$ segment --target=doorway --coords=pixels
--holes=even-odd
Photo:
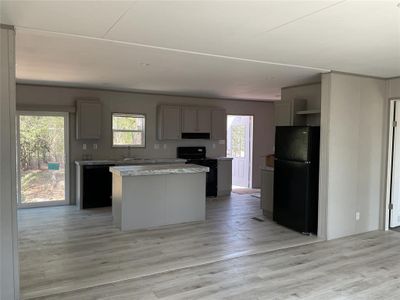
[[[232,167],[232,183],[233,187],[251,188],[252,184],[252,169],[253,137],[253,116],[245,115],[227,115],[227,156],[233,158]]]
[[[17,112],[17,203],[18,207],[33,207],[69,204],[69,171],[68,148],[69,143],[68,124],[68,114],[56,112]]]
[[[396,231],[400,231],[400,126],[400,100],[392,100],[390,104],[390,132],[389,136],[388,175],[388,179],[389,191],[388,196],[390,205],[389,206],[389,211],[388,216],[389,218],[387,227]]]

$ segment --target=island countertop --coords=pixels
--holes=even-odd
[[[178,174],[183,174],[196,173],[209,172],[209,168],[204,166],[189,164],[169,164],[167,165],[140,165],[136,166],[132,165],[128,166],[116,166],[110,167],[110,172],[117,175],[122,176],[140,176],[155,175]]]

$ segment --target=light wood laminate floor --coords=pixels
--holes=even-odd
[[[21,276],[21,290],[24,299],[61,293],[143,277],[184,268],[202,265],[257,253],[263,253],[278,249],[316,241],[316,237],[308,237],[280,226],[269,220],[259,222],[251,218],[262,216],[259,206],[259,199],[248,195],[235,195],[231,197],[208,199],[207,204],[207,221],[171,226],[150,230],[122,232],[112,225],[111,208],[78,211],[74,206],[46,208],[24,209],[19,210],[19,244]]]
[[[145,231],[123,233],[113,227],[109,209],[78,211],[70,207],[19,210],[21,274],[22,293],[25,298],[52,299],[300,299],[400,299],[400,232],[374,232],[332,241],[315,243],[315,238],[307,237],[279,226],[270,221],[258,222],[250,218],[260,215],[258,198],[244,195],[210,200],[207,204],[207,222],[188,224]]]

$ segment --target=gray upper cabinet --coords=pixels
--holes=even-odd
[[[183,106],[182,109],[182,132],[191,133],[211,133],[211,109],[207,107]]]
[[[181,107],[172,105],[160,105],[158,108],[157,125],[158,140],[179,140],[181,137]]]
[[[292,125],[291,118],[292,118],[291,113],[291,102],[287,101],[282,101],[278,102],[278,100],[274,105],[274,118],[275,126],[288,126]]]
[[[206,133],[210,133],[211,131],[211,110],[208,108],[198,108],[197,111],[197,131],[199,132]]]
[[[171,105],[165,104],[167,105],[159,105],[157,113],[158,117],[157,132],[159,140],[180,140],[183,133],[209,133],[212,140],[226,140],[226,113],[224,109],[201,106],[189,106]]]
[[[182,132],[190,132],[190,133],[194,132],[198,132],[197,109],[196,107],[184,107],[186,106],[182,107]]]
[[[102,105],[100,101],[96,99],[83,99],[81,100],[77,100],[76,128],[76,139],[80,140],[85,139],[100,139],[101,135],[101,123],[102,109]]]
[[[212,125],[211,134],[211,139],[214,140],[225,140],[226,138],[227,122],[226,115],[226,111],[222,109],[215,109],[211,111],[211,127]]]
[[[306,125],[306,116],[297,114],[298,110],[299,111],[305,110],[307,106],[307,100],[303,99],[295,99],[291,100],[287,100],[277,101],[274,104],[274,112],[275,126],[301,126]]]

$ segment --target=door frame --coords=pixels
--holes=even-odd
[[[231,116],[244,116],[251,117],[251,123],[250,134],[251,138],[250,145],[250,154],[249,167],[250,165],[249,174],[249,188],[253,188],[253,164],[254,158],[253,160],[254,152],[254,125],[255,115],[253,114],[241,114],[227,113],[226,116],[226,122],[228,121],[228,117]],[[225,151],[225,155],[227,155],[228,133],[228,129],[227,127],[226,136]]]
[[[17,209],[22,208],[46,207],[51,206],[70,205],[70,169],[69,140],[69,112],[39,111],[16,111],[16,153],[17,195]],[[20,125],[19,118],[24,115],[33,116],[57,116],[64,117],[64,132],[65,176],[65,200],[50,201],[46,201],[35,203],[20,203],[21,195],[21,181],[19,161],[20,155]]]
[[[394,130],[393,123],[395,115],[395,104],[400,105],[400,98],[391,98],[389,104],[388,132],[387,154],[386,183],[384,205],[384,230],[390,230],[390,206],[392,202],[392,182],[393,162]]]

